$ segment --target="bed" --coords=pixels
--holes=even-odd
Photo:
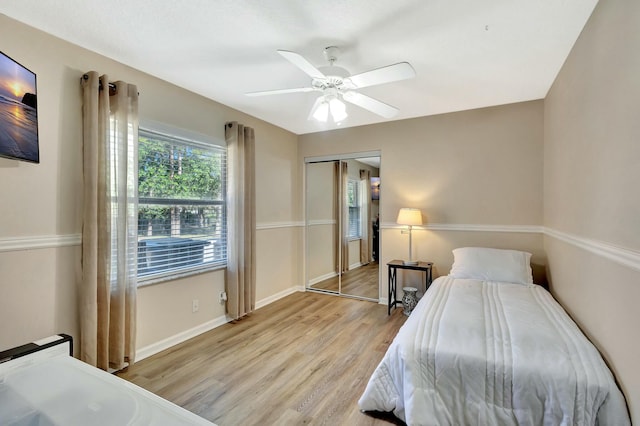
[[[15,426],[50,426],[61,425],[68,426],[156,425],[216,425],[164,399],[120,378],[84,363],[70,356],[72,341],[68,335],[57,335],[45,339],[0,352],[0,424]]]
[[[454,249],[454,262],[450,274],[434,281],[400,330],[371,377],[359,402],[361,411],[390,412],[410,425],[629,425],[630,421],[624,397],[599,353],[560,306],[546,290],[531,281],[530,253],[516,251],[478,248]]]

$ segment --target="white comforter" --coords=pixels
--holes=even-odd
[[[624,398],[599,353],[547,291],[536,285],[523,285],[452,278],[447,276],[436,280],[401,329],[373,374],[359,402],[360,408],[365,411],[390,411],[410,425],[630,425]]]

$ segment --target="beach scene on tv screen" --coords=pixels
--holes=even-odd
[[[0,51],[0,156],[37,162],[39,161],[37,117],[36,75],[31,72],[4,54]]]

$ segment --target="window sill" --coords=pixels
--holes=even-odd
[[[358,241],[362,239],[361,237],[348,237],[348,241],[350,242],[354,241]]]
[[[213,265],[209,267],[187,270],[159,275],[144,277],[138,280],[137,287],[139,288],[151,285],[162,283],[169,281],[173,281],[184,278],[205,273],[226,269],[227,265],[226,263],[223,264]]]

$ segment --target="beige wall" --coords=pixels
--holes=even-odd
[[[381,222],[395,222],[399,207],[420,207],[430,223],[502,224],[542,225],[542,169],[543,105],[542,100],[497,107],[412,119],[299,136],[299,155],[301,160],[306,157],[381,150]]]
[[[631,265],[625,266],[618,261],[610,260],[551,236],[545,236],[545,249],[549,258],[549,274],[552,291],[600,350],[614,371],[627,398],[634,423],[640,423],[640,342],[637,337],[640,318],[640,200],[638,189],[640,181],[640,56],[640,3],[632,0],[601,0],[597,6],[556,79],[545,101],[544,216],[545,226],[578,239],[593,250],[613,248],[613,253],[628,254]]]
[[[39,129],[41,163],[37,165],[0,159],[0,179],[3,183],[0,209],[0,350],[58,332],[68,332],[78,339],[78,322],[75,308],[76,284],[80,269],[80,247],[78,241],[67,243],[67,239],[81,233],[82,160],[81,94],[80,77],[85,71],[94,70],[137,85],[140,93],[139,111],[142,120],[152,120],[224,140],[223,123],[233,120],[254,127],[256,132],[257,214],[258,229],[257,300],[267,300],[300,285],[301,268],[297,259],[301,246],[299,170],[297,164],[297,136],[293,134],[106,58],[55,38],[0,15],[0,38],[3,42],[2,51],[37,73]],[[218,303],[218,292],[224,289],[224,271],[216,271],[185,279],[139,288],[138,349],[207,323],[224,315],[224,307]],[[56,245],[72,244],[68,247],[40,249],[34,247],[44,239]],[[20,251],[8,247],[16,239],[28,239]],[[192,299],[199,299],[200,311],[194,315],[191,311]]]
[[[316,224],[310,223],[307,227],[306,235],[307,239],[307,257],[309,261],[307,264],[307,279],[306,283],[311,285],[333,276],[337,275],[336,256],[336,239],[335,237],[337,224]]]
[[[349,252],[348,255],[349,269],[354,269],[360,266],[360,261],[361,239],[349,241],[348,248]]]
[[[436,276],[448,273],[452,262],[451,249],[468,245],[523,249],[534,253],[534,263],[546,265],[540,232],[466,232],[470,225],[503,225],[516,228],[526,226],[541,227],[542,221],[543,101],[536,101],[503,106],[305,135],[299,137],[300,165],[306,157],[381,150],[381,195],[380,199],[381,243],[381,265],[395,258],[408,258],[408,236],[393,228],[400,207],[416,207],[421,209],[427,223],[449,225],[461,230],[416,230],[413,235],[414,258],[435,261]],[[382,266],[380,299],[386,302],[387,268]],[[420,276],[408,274],[402,283],[420,283]],[[543,268],[537,268],[537,281],[544,281]]]
[[[337,196],[335,192],[335,177],[334,162],[318,162],[320,163],[307,164],[304,169],[305,177],[307,213],[306,217],[307,229],[306,251],[308,260],[305,284],[314,283],[335,275],[337,270],[336,261],[336,244],[335,237],[337,225],[336,210]]]

